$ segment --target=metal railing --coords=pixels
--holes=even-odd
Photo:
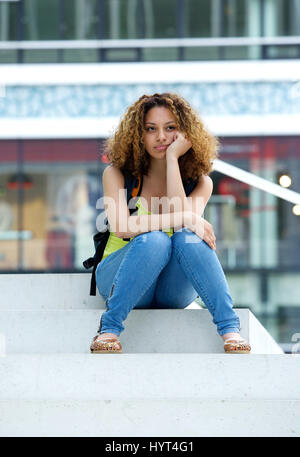
[[[58,50],[57,62],[64,62],[64,51],[71,50],[95,50],[99,54],[95,57],[98,62],[127,60],[141,62],[139,61],[149,60],[149,56],[145,56],[142,51],[154,49],[172,49],[178,52],[172,58],[176,61],[189,60],[188,56],[184,52],[189,49],[210,49],[217,50],[217,57],[215,53],[211,60],[225,60],[232,57],[227,57],[224,53],[225,49],[249,48],[249,57],[247,53],[243,58],[248,60],[252,58],[259,59],[292,58],[300,58],[300,36],[284,36],[280,37],[255,37],[189,38],[147,39],[114,39],[68,40],[38,40],[0,41],[0,51],[17,51],[17,63],[23,63],[24,59],[23,52],[42,50]],[[287,53],[277,57],[273,53],[269,53],[269,50],[276,46],[280,49],[284,48],[295,47],[291,55]],[[136,53],[130,57],[108,56],[107,52],[112,50],[119,51],[133,51]],[[250,55],[250,50],[254,47],[255,51],[255,57]]]
[[[271,194],[284,200],[295,204],[300,206],[300,193],[284,188],[279,185],[268,180],[255,175],[240,168],[229,164],[223,161],[216,159],[214,163],[213,169],[230,177],[233,178]]]
[[[0,41],[0,50],[39,49],[105,49],[138,48],[191,47],[198,47],[255,46],[271,46],[294,45],[300,46],[300,36],[283,36],[281,37],[233,37],[211,38],[179,38],[157,39],[117,39],[89,40],[44,40]]]

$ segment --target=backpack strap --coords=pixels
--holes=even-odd
[[[132,182],[126,182],[126,177],[125,180],[125,186],[127,189],[127,204],[129,204],[130,199],[134,197],[134,203],[136,203],[141,193],[143,184],[143,177],[138,177],[137,179],[136,177],[133,185],[135,186],[132,188]],[[130,217],[136,210],[136,205],[134,204],[135,205],[130,205],[133,206],[129,209]],[[130,241],[130,238],[123,238],[124,241]],[[131,194],[128,189],[130,189],[131,187]]]

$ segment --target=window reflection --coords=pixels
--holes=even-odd
[[[93,246],[92,237],[96,230],[96,202],[103,194],[101,175],[106,164],[100,160],[100,146],[98,141],[92,140],[78,141],[66,140],[56,141],[22,140],[23,161],[20,165],[17,141],[0,141],[0,148],[0,270],[5,271],[21,270],[26,271],[58,271],[81,270],[83,260],[92,254]]]
[[[96,219],[100,210],[96,208],[96,202],[103,194],[101,174],[107,165],[106,157],[100,154],[103,141],[89,140],[25,140],[21,141],[0,141],[0,271],[83,271],[82,262],[92,254],[94,249],[92,237],[96,230]],[[294,205],[222,174],[213,171],[214,192],[206,208],[205,216],[213,225],[217,239],[217,252],[223,267],[235,270],[248,269],[262,269],[299,268],[300,217],[293,210]],[[276,183],[282,174],[289,175],[292,181],[290,188],[299,192],[300,174],[300,141],[299,137],[231,138],[221,138],[220,159]]]

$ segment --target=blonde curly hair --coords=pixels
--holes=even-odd
[[[212,162],[217,156],[217,152],[219,145],[218,139],[207,131],[198,115],[185,99],[173,93],[156,93],[152,95],[143,95],[134,103],[128,108],[120,122],[118,127],[113,135],[105,141],[105,151],[110,162],[125,173],[128,172],[137,177],[148,174],[151,158],[145,149],[144,140],[145,126],[144,128],[145,117],[148,111],[153,107],[162,106],[166,107],[171,111],[175,118],[177,123],[177,128],[186,135],[193,145],[185,154],[178,159],[182,180],[197,179],[203,175],[208,175],[212,169]]]

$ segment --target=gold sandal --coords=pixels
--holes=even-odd
[[[251,351],[251,347],[249,343],[244,339],[243,338],[239,339],[233,338],[229,338],[224,341],[224,349],[225,353],[250,353]]]
[[[96,335],[93,340],[91,344],[90,349],[91,353],[122,353],[122,348],[121,344],[118,339],[108,338],[104,338],[100,340],[98,339],[100,335]]]

